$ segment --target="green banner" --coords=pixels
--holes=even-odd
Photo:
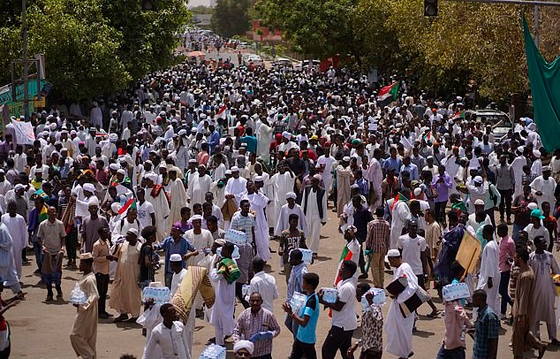
[[[6,103],[16,102],[23,101],[24,93],[24,88],[23,84],[16,86],[16,97],[15,102],[12,98],[12,92],[11,85],[7,85],[0,88],[0,107]],[[44,78],[41,82],[40,89],[37,89],[37,80],[30,80],[28,86],[28,92],[30,100],[36,98],[40,90],[48,82]]]

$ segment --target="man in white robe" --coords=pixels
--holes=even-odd
[[[493,237],[493,225],[485,225],[482,229],[482,236],[487,242],[482,252],[481,259],[479,279],[477,289],[485,289],[487,296],[487,303],[496,313],[500,313],[499,289],[501,276],[499,272],[499,247]]]
[[[178,178],[179,168],[174,167],[169,171],[170,185],[169,184],[170,190],[169,192],[170,196],[170,213],[171,211],[170,217],[171,219],[170,224],[174,224],[181,219],[181,208],[185,207],[187,200],[187,195],[182,180]]]
[[[402,231],[408,218],[410,217],[410,211],[408,206],[406,202],[400,200],[395,203],[391,212],[391,224],[390,245],[390,249],[397,249],[397,244],[398,238],[402,235]]]
[[[533,181],[530,185],[534,192],[535,197],[540,208],[542,209],[542,203],[547,202],[553,207],[556,201],[554,194],[556,187],[556,182],[551,176],[551,170],[550,166],[544,166],[542,169],[542,175],[537,177]]]
[[[156,219],[155,224],[157,228],[157,241],[160,242],[169,236],[170,228],[169,220],[170,212],[170,208],[168,199],[164,189],[162,186],[156,185],[157,175],[153,173],[151,173],[145,176],[147,186],[146,193],[146,201],[152,204]]]
[[[320,239],[321,226],[327,223],[327,193],[319,185],[321,177],[320,175],[313,175],[311,182],[311,186],[308,186],[304,189],[302,203],[302,208],[309,226],[309,236],[307,237],[307,241],[309,248],[313,253],[314,255],[318,254]]]
[[[16,213],[17,209],[16,201],[9,201],[7,207],[8,213],[2,215],[1,222],[6,225],[13,241],[12,249],[16,271],[18,278],[21,278],[22,270],[22,250],[27,247],[28,241],[28,235],[27,226],[24,218],[20,215]]]
[[[333,175],[330,170],[333,163],[336,161],[334,157],[330,156],[329,151],[326,151],[324,155],[320,156],[317,161],[317,165],[321,167],[322,179],[325,186],[325,190],[329,193],[331,189],[331,187],[333,180]]]
[[[220,266],[222,258],[231,259],[234,247],[232,243],[226,242],[222,247],[221,258],[216,255],[216,260],[209,275],[215,290],[215,300],[210,317],[210,322],[215,328],[215,335],[216,344],[224,347],[224,336],[232,335],[235,327],[234,313],[235,309],[235,279],[227,277],[218,270],[224,266]]]
[[[251,210],[256,213],[255,239],[254,237],[257,252],[257,257],[262,259],[266,262],[270,259],[269,236],[269,230],[265,214],[265,210],[270,201],[268,198],[261,193],[257,191],[256,187],[253,181],[247,181],[247,193],[243,198],[249,200]],[[260,177],[255,179],[263,181]]]
[[[271,177],[270,182],[273,185],[274,195],[273,201],[274,205],[274,210],[272,214],[274,218],[278,218],[281,209],[284,204],[286,204],[286,193],[293,191],[294,187],[295,177],[293,173],[288,170],[287,166],[279,165],[278,170],[279,172],[275,174]]]
[[[390,249],[387,255],[391,266],[395,268],[393,279],[394,280],[406,275],[407,281],[407,287],[392,301],[386,316],[385,325],[385,329],[387,336],[387,340],[386,351],[400,358],[408,358],[412,351],[412,336],[415,314],[411,313],[408,317],[404,317],[399,306],[415,294],[418,288],[418,283],[417,278],[409,264],[403,263],[400,252],[396,249]]]
[[[528,164],[526,157],[522,155],[518,156],[512,161],[511,166],[514,172],[515,185],[514,192],[514,198],[519,195],[523,194],[523,185],[522,180],[523,170],[523,166]]]
[[[257,156],[262,159],[266,163],[268,163],[270,159],[270,143],[272,140],[272,129],[269,125],[266,119],[263,119],[261,124],[257,132]]]
[[[289,228],[289,217],[292,213],[298,215],[299,222],[297,228],[304,232],[304,236],[307,238],[309,233],[308,232],[308,225],[306,217],[303,211],[302,207],[295,202],[296,196],[295,192],[288,192],[286,195],[286,199],[288,203],[281,208],[280,213],[275,225],[274,234],[276,236],[281,236],[282,231]]]
[[[371,188],[374,192],[375,200],[370,205],[370,210],[373,211],[382,204],[382,190],[383,174],[381,165],[379,161],[381,157],[381,150],[375,148],[373,158],[369,161],[368,169],[366,174],[366,178]]]
[[[229,179],[225,187],[225,196],[226,200],[231,198],[235,203],[238,208],[241,200],[247,192],[247,179],[240,177],[239,170],[238,166],[233,166],[231,169],[232,178]]]
[[[187,197],[189,201],[189,207],[191,208],[196,203],[204,203],[206,194],[211,188],[212,182],[212,178],[207,174],[206,170],[206,166],[200,165],[197,173],[193,175],[187,191]]]

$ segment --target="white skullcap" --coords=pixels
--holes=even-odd
[[[71,130],[70,133],[70,135],[77,135],[77,132],[75,130]]]
[[[231,175],[232,174],[231,170],[226,170],[225,173],[225,175]]]
[[[350,162],[351,158],[348,156],[344,156],[342,160],[345,162]]]
[[[187,134],[187,131],[185,129],[181,129],[178,133],[179,136],[182,136]]]
[[[291,139],[292,136],[291,133],[290,133],[286,131],[285,130],[282,134],[283,137],[287,139]]]
[[[195,159],[190,159],[189,162],[189,164],[196,164],[197,162],[197,160]]]
[[[122,169],[118,169],[117,172],[119,174],[126,175],[126,174],[125,170],[121,168]]]
[[[198,220],[202,221],[203,217],[200,215],[193,215],[190,219],[191,222]]]
[[[263,177],[261,176],[255,176],[254,178],[254,182],[263,182]]]
[[[154,173],[148,173],[145,177],[146,179],[151,181],[155,183],[157,182],[158,176]]]
[[[14,190],[17,191],[22,190],[20,189],[25,189],[25,186],[22,184],[18,183],[17,185],[16,183]]]
[[[251,341],[245,340],[239,340],[241,341],[237,341],[234,345],[233,351],[236,353],[242,349],[244,349],[246,350],[252,355],[254,351],[254,345]]]
[[[414,192],[413,192],[415,196],[420,196],[422,192],[422,189],[418,187],[419,188],[414,189]]]
[[[94,193],[95,191],[95,186],[93,184],[89,183],[85,183],[83,186],[83,190],[86,191],[91,192],[89,193]]]
[[[170,262],[182,262],[182,258],[180,254],[172,254],[170,257]]]
[[[111,209],[114,213],[118,213],[119,211],[122,207],[119,202],[115,202],[111,204]]]
[[[474,181],[474,182],[479,183],[483,183],[483,178],[480,176],[475,176]]]
[[[289,192],[285,194],[286,198],[296,199],[297,196],[296,195],[294,192]]]
[[[474,203],[475,206],[479,205],[483,205],[484,207],[485,203],[484,200],[480,199],[477,199]]]
[[[99,206],[99,202],[98,198],[94,196],[94,197],[91,198],[88,202],[88,207],[95,206]]]
[[[109,166],[109,167],[111,170],[115,170],[116,171],[120,169],[120,166],[119,165],[115,163],[111,163]]]
[[[136,236],[138,236],[139,232],[138,233],[138,229],[134,228],[129,228],[126,233],[128,234],[132,234]]]
[[[528,204],[527,207],[528,209],[532,211],[532,210],[537,209],[538,206],[537,205],[535,202],[532,202]]]
[[[533,152],[533,156],[537,158],[540,158],[541,156],[541,152],[538,150],[534,150]]]
[[[399,250],[397,249],[392,249],[387,252],[387,256],[388,258],[395,257],[401,257],[401,254]]]
[[[239,167],[235,166],[231,167],[231,172],[239,172]]]

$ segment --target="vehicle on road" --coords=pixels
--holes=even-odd
[[[248,64],[249,66],[252,62],[254,66],[259,67],[264,67],[264,62],[262,58],[258,55],[254,54],[244,54],[242,58],[244,64],[248,66]]]
[[[318,60],[313,60],[310,59],[306,60],[300,61],[295,65],[295,69],[300,71],[306,69],[304,70],[309,70],[311,69],[315,71],[320,71],[320,61]]]
[[[277,59],[272,62],[273,67],[280,67],[278,68],[284,67],[293,68],[293,65],[291,60],[287,58],[279,57]]]
[[[492,133],[494,136],[496,141],[500,141],[509,131],[513,129],[513,123],[509,117],[507,113],[497,110],[491,109],[482,109],[478,110],[466,110],[465,115],[466,120],[470,121],[481,122],[484,126],[488,125],[492,125]]]

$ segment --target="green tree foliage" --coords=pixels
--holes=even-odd
[[[278,28],[282,30],[285,37],[294,45],[295,49],[309,56],[324,58],[338,54],[342,57],[351,56],[358,64],[362,63],[364,53],[363,40],[359,31],[353,26],[357,0],[258,0],[255,6],[256,14],[263,19],[263,24],[272,28]]]
[[[214,15],[212,16],[211,25],[212,30],[223,37],[231,37],[235,35],[243,35],[248,31],[250,27],[248,10],[251,4],[250,0],[217,0],[214,10]]]
[[[166,67],[173,62],[173,50],[177,43],[175,34],[181,30],[188,20],[188,14],[185,3],[181,0],[159,0],[157,12],[143,12],[140,7],[140,1],[132,0],[111,1],[107,0],[37,0],[28,5],[28,52],[30,56],[39,53],[45,54],[46,68],[46,76],[61,97],[69,99],[81,99],[114,92],[125,88],[134,80],[149,72]],[[0,24],[0,72],[0,84],[10,82],[9,62],[13,59],[22,58],[21,23],[21,7],[14,6],[10,13],[9,7],[1,6],[0,13],[10,21]]]

